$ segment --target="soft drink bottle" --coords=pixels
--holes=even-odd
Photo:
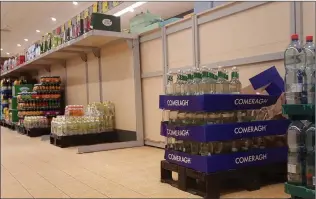
[[[306,91],[303,86],[306,80],[305,68],[306,58],[306,54],[300,43],[298,35],[295,34],[291,36],[291,42],[288,47],[285,51],[284,55],[285,75],[285,95],[287,104],[307,104],[307,95]]]

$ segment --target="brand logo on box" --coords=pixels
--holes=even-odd
[[[170,106],[189,106],[189,100],[167,100],[167,105]]]
[[[246,133],[261,132],[266,131],[267,127],[267,125],[258,125],[256,126],[240,127],[235,128],[234,131],[235,134],[241,134]]]
[[[28,92],[30,89],[31,88],[25,87],[20,87],[20,91],[23,92]]]
[[[267,154],[259,154],[257,155],[253,155],[242,157],[238,157],[235,159],[235,163],[238,164],[242,164],[254,162],[258,161],[262,161],[267,159]]]
[[[262,104],[266,104],[268,101],[268,99],[235,99],[234,104],[237,105],[248,105],[257,104],[261,105]]]
[[[111,26],[112,25],[112,21],[109,19],[103,19],[102,22],[103,25],[107,26]]]
[[[188,130],[177,130],[167,129],[167,135],[174,136],[181,136],[185,137],[190,135],[190,131]]]
[[[179,155],[172,154],[168,154],[168,159],[179,162],[182,162],[187,164],[191,164],[191,158],[185,157],[183,157]]]

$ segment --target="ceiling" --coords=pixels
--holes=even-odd
[[[1,31],[1,41],[0,45],[3,50],[0,55],[3,57],[11,56],[21,52],[31,44],[37,40],[40,40],[41,36],[59,26],[91,5],[94,2],[78,2],[78,5],[75,5],[71,2],[1,2],[1,29],[9,29],[9,31]],[[189,10],[193,9],[194,5],[194,2],[148,2],[140,7],[136,8],[134,12],[127,13],[121,16],[121,23],[122,28],[129,28],[129,20],[142,10],[144,12],[148,10],[152,13],[160,16],[165,19],[182,13]],[[107,12],[107,14],[113,14],[136,2],[125,2]],[[57,19],[54,23],[51,19],[52,16]],[[37,34],[36,30],[40,30],[41,32]],[[21,44],[21,47],[18,47],[17,44]],[[24,39],[28,39],[27,43]],[[7,51],[10,55],[6,55]]]

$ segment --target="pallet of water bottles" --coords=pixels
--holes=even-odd
[[[173,96],[165,95],[160,95],[159,108],[164,110],[161,126],[161,135],[167,137],[167,143],[165,153],[165,164],[176,164],[179,171],[182,169],[197,173],[205,179],[212,178],[214,181],[214,176],[224,176],[235,170],[239,175],[241,179],[244,176],[242,171],[246,168],[255,169],[279,164],[286,165],[288,152],[286,136],[287,128],[291,121],[283,118],[279,120],[267,120],[266,113],[267,111],[262,108],[274,105],[277,101],[279,96],[239,94],[205,94],[203,95]],[[203,194],[210,198],[216,198],[214,195],[218,196],[218,188],[219,184],[212,183],[214,187],[210,191],[204,183],[204,190],[209,190]],[[285,178],[286,174],[286,166],[277,171]],[[178,180],[183,181],[187,177],[182,177]],[[263,175],[259,171],[255,175]],[[161,172],[167,169],[162,167]],[[184,182],[178,186],[183,186]]]

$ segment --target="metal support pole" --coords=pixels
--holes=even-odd
[[[98,60],[98,64],[99,76],[99,92],[100,102],[103,102],[103,86],[102,88],[103,83],[102,76],[102,66],[101,59],[99,56]]]
[[[87,104],[89,104],[89,77],[88,74],[89,76],[88,71],[88,63],[89,62],[85,61],[85,72],[86,86],[86,94]]]
[[[289,3],[291,4],[290,8],[290,34],[295,34],[296,32],[296,5],[294,1]]]
[[[162,30],[162,48],[164,68],[163,69],[164,74],[163,75],[163,88],[165,91],[166,83],[167,85],[166,73],[167,73],[169,69],[168,62],[168,53],[167,40],[166,27],[164,27],[166,26],[162,27],[161,32]]]
[[[200,51],[199,47],[200,49],[199,37],[198,24],[197,19],[197,15],[194,15],[192,18],[193,22],[192,26],[193,32],[193,39],[194,55],[194,65],[195,67],[199,67],[200,65]]]
[[[142,93],[141,80],[140,51],[140,46],[139,39],[133,39],[132,42],[133,63],[134,82],[135,92],[135,99],[136,125],[137,141],[141,142],[143,146],[144,144],[144,140],[143,121],[143,108]]]
[[[67,77],[68,79],[67,74],[67,69],[66,60],[63,66],[65,71],[65,73],[64,77],[65,75],[64,80],[64,94],[65,104],[67,104],[67,88],[68,84]]]

